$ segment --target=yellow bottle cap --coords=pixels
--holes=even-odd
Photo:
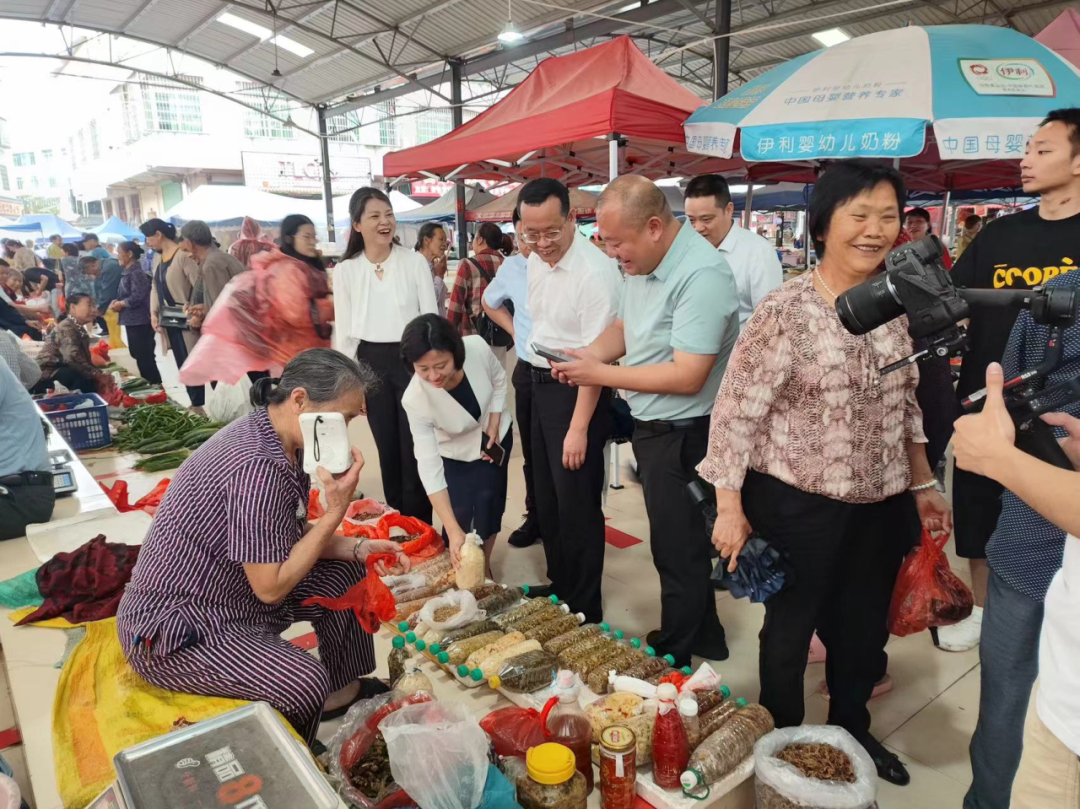
[[[624,753],[636,747],[636,738],[634,734],[630,729],[620,725],[615,725],[604,729],[601,734],[601,746],[605,749],[613,753]]]
[[[493,675],[489,680],[489,686],[494,689],[498,689],[501,685],[501,678],[497,675]]]
[[[529,749],[527,753],[526,760],[529,775],[531,779],[540,784],[553,785],[564,783],[572,778],[576,770],[575,757],[572,751],[565,746],[555,743],[545,743]]]

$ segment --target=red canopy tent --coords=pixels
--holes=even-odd
[[[430,143],[385,155],[383,172],[392,185],[408,179],[474,180],[478,179],[523,182],[538,176],[555,177],[570,186],[602,182],[610,178],[609,143],[612,135],[619,135],[620,151],[618,173],[637,173],[654,179],[675,175],[690,176],[708,171],[742,172],[742,159],[722,160],[687,153],[682,122],[704,102],[651,62],[627,36],[565,56],[546,59],[504,99],[465,125]]]
[[[1057,53],[1080,69],[1080,11],[1074,8],[1068,8],[1037,35],[1034,39]]]

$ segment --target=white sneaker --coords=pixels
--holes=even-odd
[[[983,607],[974,606],[970,617],[954,625],[940,627],[936,629],[934,640],[936,646],[940,649],[952,652],[960,652],[969,650],[976,647],[980,642]]]

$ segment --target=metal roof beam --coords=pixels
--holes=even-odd
[[[642,22],[648,22],[673,13],[684,8],[680,0],[659,0],[657,2],[616,15],[616,19],[602,19],[579,26],[571,27],[562,32],[530,41],[512,48],[503,48],[492,53],[464,62],[464,74],[468,75],[532,57],[573,44],[582,39],[600,37]]]
[[[711,31],[715,32],[716,29],[714,23],[703,13],[697,8],[695,3],[690,0],[678,0],[679,4],[686,10],[692,14]]]
[[[244,56],[254,50],[264,45],[273,45],[273,39],[260,40],[244,46],[223,59],[227,64]],[[337,0],[322,0],[317,7],[295,19],[295,23],[304,24],[322,14],[325,10],[334,6]],[[285,36],[296,27],[294,22],[290,22],[277,32],[276,36]],[[279,17],[279,19],[291,19],[289,18]]]
[[[120,26],[120,30],[125,30],[136,21],[144,14],[152,8],[160,0],[145,0],[140,5]]]
[[[413,81],[422,88],[449,102],[448,98],[425,84],[418,78],[411,78],[407,75],[393,66],[342,41],[310,27],[293,21],[293,25],[296,29],[318,38],[344,47],[361,58],[387,69],[399,77],[408,81]],[[264,17],[277,18],[274,13],[252,3],[241,0],[234,0],[233,5]]]
[[[64,21],[79,0],[53,0],[46,12],[45,17],[50,20],[55,21]]]
[[[318,133],[301,126],[292,121],[290,116],[283,119],[280,115],[246,102],[224,92],[190,81],[179,76],[166,74],[146,69],[131,68],[124,66],[126,70],[176,84],[180,84],[195,90],[212,94],[264,115],[312,136],[318,137]],[[70,62],[117,67],[114,63],[90,58],[59,54],[2,51],[0,58],[7,57],[47,58]],[[135,83],[128,80],[118,80],[118,83]]]
[[[221,7],[200,19],[197,23],[186,30],[176,42],[177,47],[182,48],[186,46],[187,42],[199,34],[215,21],[223,14],[229,11],[231,7],[231,3],[224,3]],[[148,0],[152,4],[159,0]],[[127,28],[127,22],[123,27]]]
[[[264,79],[232,66],[223,64],[205,56],[165,43],[111,28],[99,27],[79,26],[106,34],[112,34],[169,51],[173,50],[216,67],[230,71],[244,78],[278,92],[307,107],[313,106],[311,101],[273,86]],[[68,59],[72,61],[79,61],[76,57],[59,54],[37,53],[25,53],[19,55],[49,58]],[[0,19],[10,19],[26,21],[26,17],[7,13],[0,6]],[[54,25],[63,26],[64,23],[53,21],[41,21]],[[126,65],[124,66],[139,72],[149,72]],[[200,87],[209,92],[214,92],[208,88]]]

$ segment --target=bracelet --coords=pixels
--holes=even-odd
[[[917,485],[910,486],[908,491],[917,492],[931,489],[936,487],[937,483],[936,479],[931,479],[930,481]]]
[[[369,541],[369,539],[365,537],[358,539],[354,546],[353,551],[354,560],[359,564],[363,564],[363,560],[361,560],[359,553],[361,547],[363,542]]]

